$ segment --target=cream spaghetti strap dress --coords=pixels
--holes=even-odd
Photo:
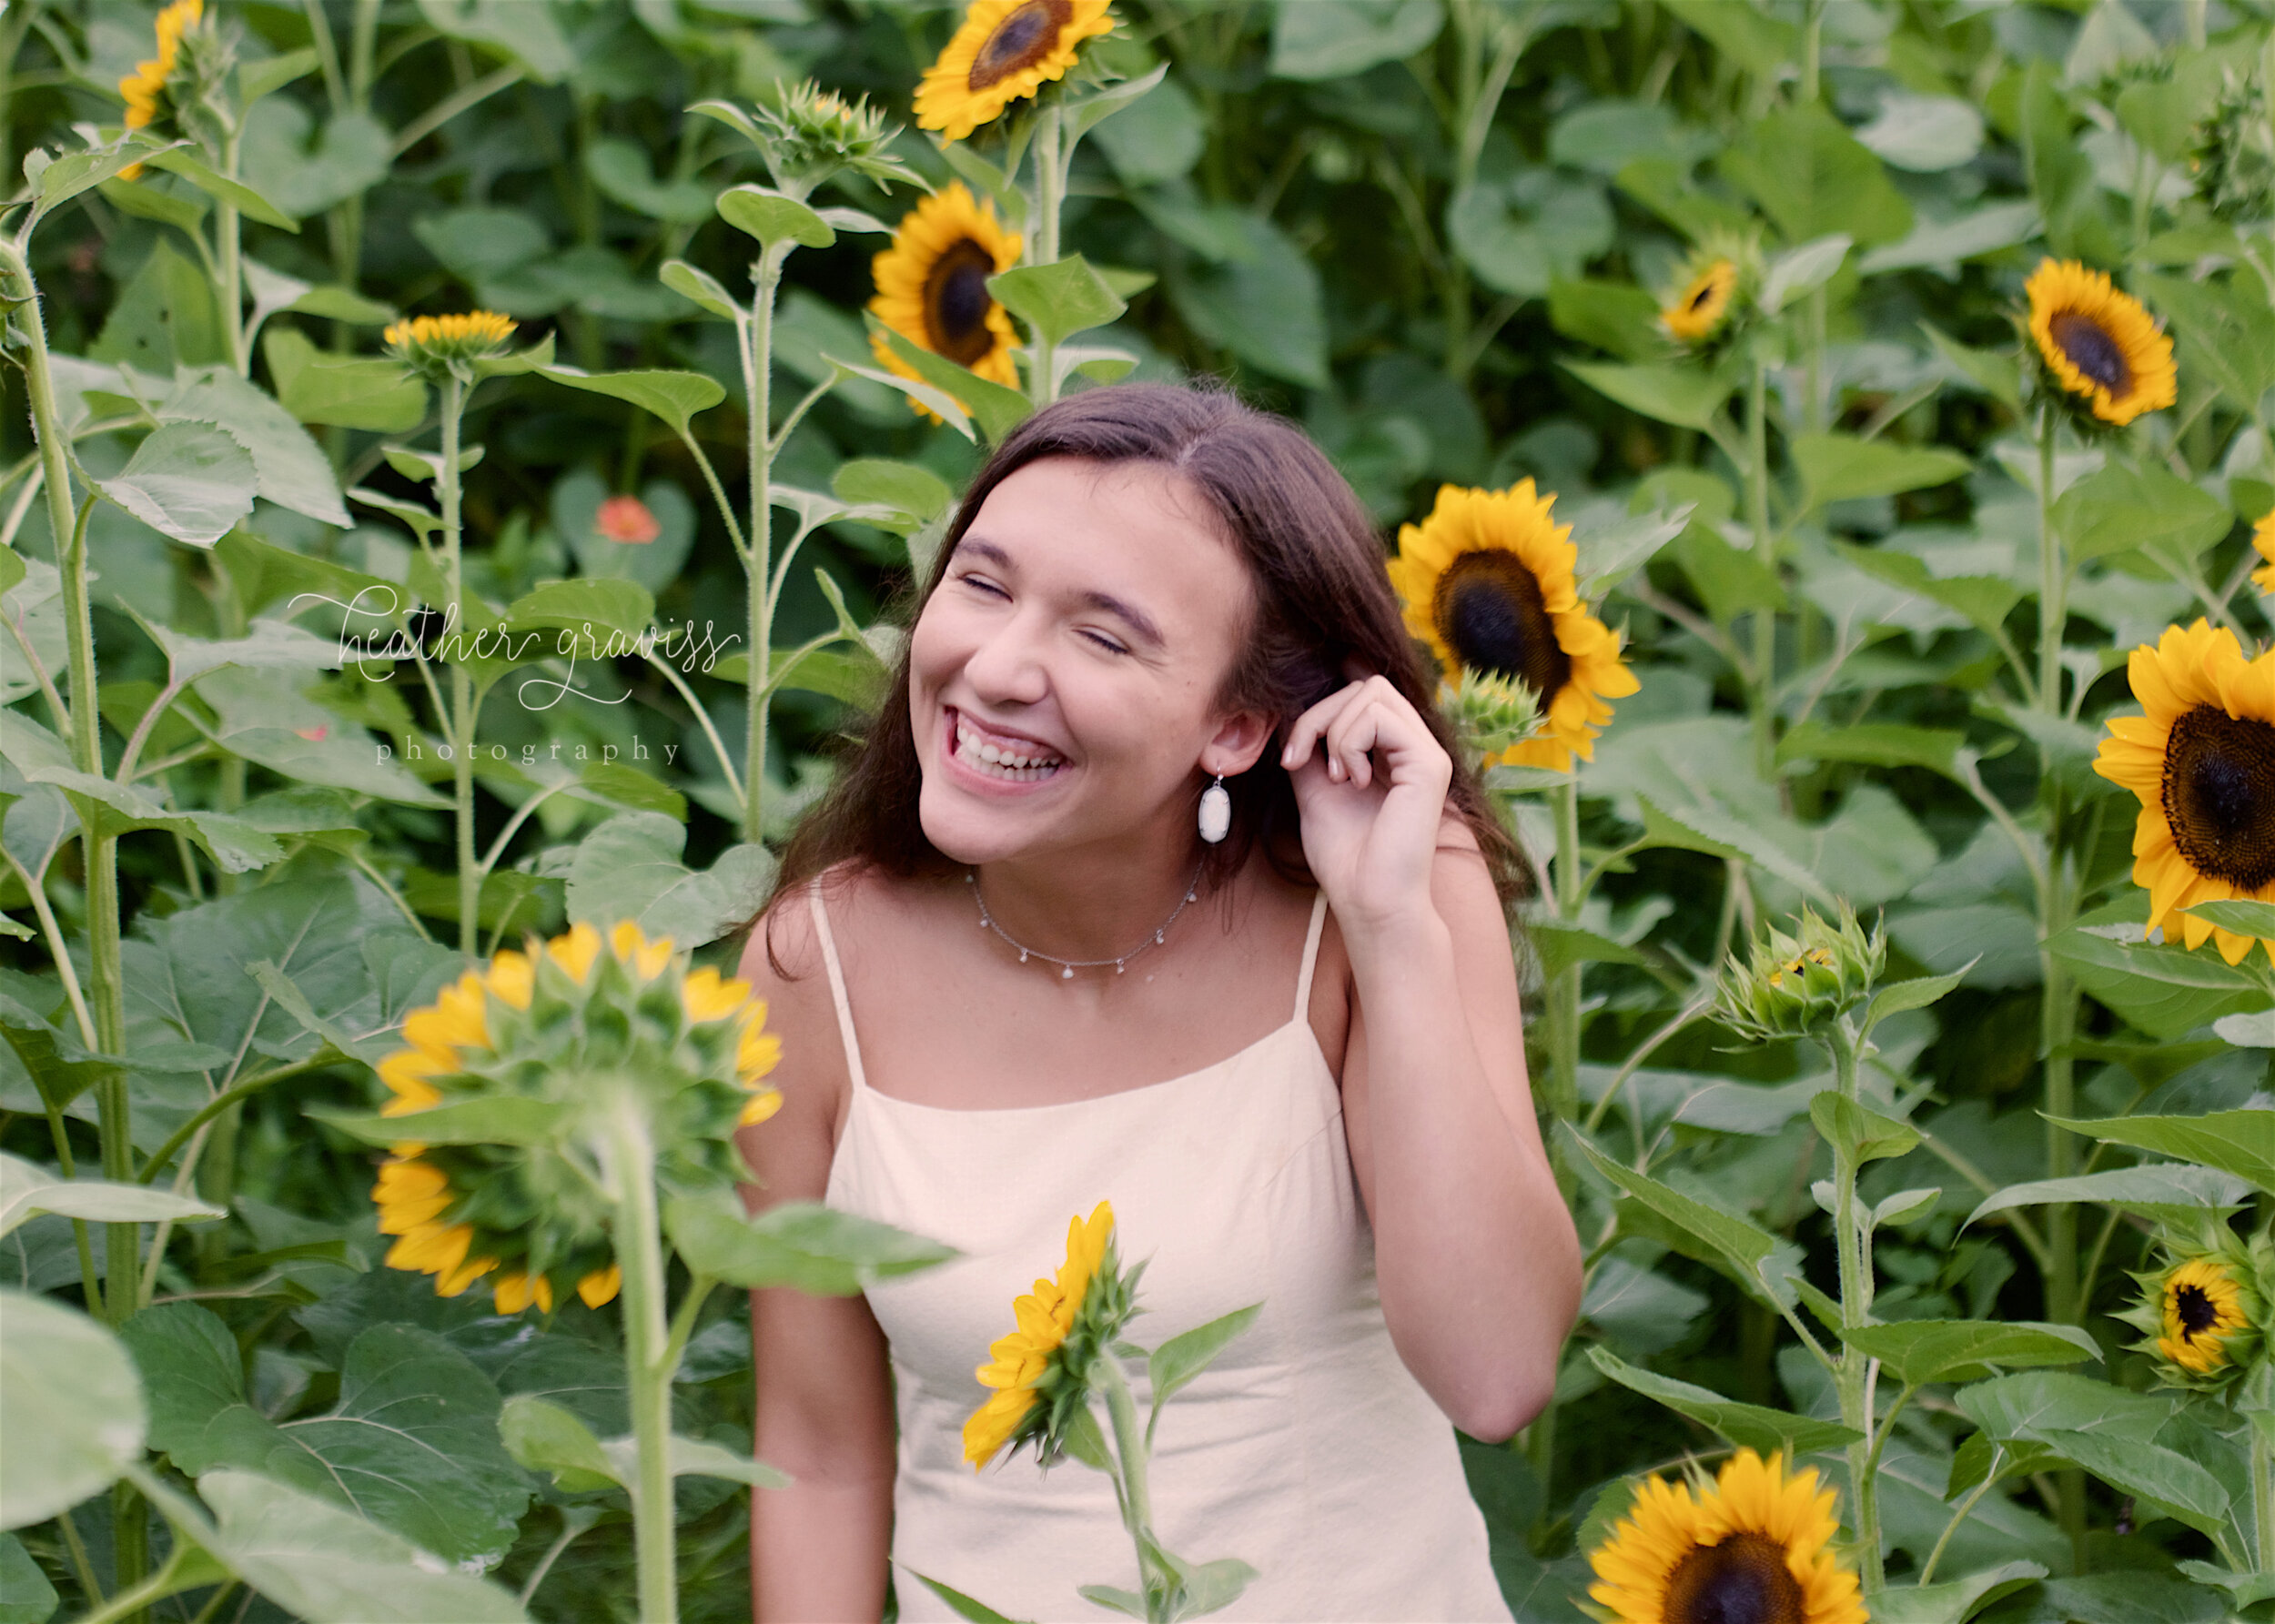
[[[899,1426],[893,1549],[901,1618],[924,1621],[955,1617],[910,1571],[933,1577],[1018,1620],[1104,1620],[1115,1616],[1076,1594],[1083,1583],[1137,1589],[1138,1566],[1106,1476],[1070,1459],[1044,1472],[1027,1450],[976,1474],[962,1456],[963,1422],[988,1395],[973,1373],[1012,1325],[1012,1301],[1062,1263],[1068,1220],[1110,1198],[1125,1264],[1149,1258],[1130,1336],[1147,1347],[1258,1300],[1263,1312],[1161,1415],[1149,1483],[1158,1534],[1168,1549],[1193,1562],[1236,1556],[1259,1571],[1243,1597],[1213,1618],[1265,1620],[1508,1620],[1451,1425],[1399,1359],[1379,1306],[1371,1235],[1357,1196],[1337,1085],[1310,1026],[1307,1008],[1327,900],[1315,901],[1289,1021],[1236,1054],[1180,1077],[1096,1097],[1040,1106],[964,1110],[918,1105],[869,1088],[827,914],[817,889],[809,894],[852,1082],[850,1108],[827,1182],[826,1203],[947,1242],[964,1255],[947,1265],[869,1288],[867,1301],[889,1341]],[[1136,1377],[1141,1413],[1151,1395]]]

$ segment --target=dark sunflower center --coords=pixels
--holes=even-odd
[[[1787,1569],[1783,1543],[1754,1533],[1738,1533],[1714,1546],[1698,1548],[1684,1557],[1669,1576],[1663,1614],[1666,1624],[1804,1624],[1806,1609],[1805,1592]]]
[[[2082,374],[2116,394],[2129,391],[2132,371],[2116,338],[2094,318],[2078,312],[2063,312],[2053,316],[2048,324],[2051,335],[2067,358]]]
[[[2181,1285],[2174,1290],[2174,1310],[2185,1339],[2192,1340],[2195,1337],[2212,1328],[2218,1322],[2219,1311],[2206,1292],[2195,1285]]]
[[[988,354],[996,339],[986,320],[993,299],[985,284],[995,270],[995,257],[977,241],[968,237],[959,239],[943,252],[929,269],[924,289],[924,314],[931,349],[968,368]]]
[[[2231,718],[2215,707],[2202,706],[2184,713],[2173,724],[2167,747],[2161,792],[2163,809],[2177,848],[2196,873],[2250,892],[2275,882],[2275,727],[2258,720]]]
[[[1546,705],[1571,680],[1571,659],[1557,643],[1553,620],[1534,574],[1513,554],[1497,550],[1463,553],[1441,574],[1434,595],[1433,617],[1440,634],[1462,665],[1523,682]]]
[[[1688,308],[1694,314],[1704,309],[1714,295],[1715,285],[1711,277],[1699,286],[1698,289],[1689,302]]]
[[[977,50],[966,78],[969,89],[979,91],[1043,59],[1054,48],[1060,30],[1071,20],[1071,0],[1027,0],[997,25]]]

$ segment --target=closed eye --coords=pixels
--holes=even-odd
[[[1079,634],[1108,652],[1119,655],[1126,655],[1130,651],[1127,647],[1105,634],[1086,630]]]
[[[966,572],[957,577],[961,583],[1007,599],[1010,594],[999,585],[976,573]]]

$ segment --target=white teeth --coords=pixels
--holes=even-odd
[[[1035,782],[1051,775],[1064,762],[1055,754],[1024,755],[979,738],[976,732],[958,720],[956,754],[970,767],[1010,782]]]

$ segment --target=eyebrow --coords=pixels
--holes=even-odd
[[[1107,593],[1090,589],[1077,595],[1078,603],[1121,619],[1140,638],[1157,646],[1164,646],[1167,641],[1152,619],[1132,604]],[[956,551],[970,553],[1006,569],[1016,568],[1010,555],[993,542],[967,536],[959,541]]]

